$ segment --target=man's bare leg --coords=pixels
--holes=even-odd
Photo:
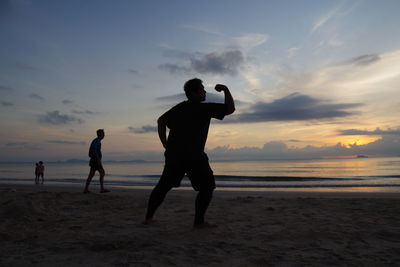
[[[161,204],[165,198],[166,194],[171,190],[171,187],[167,186],[164,185],[164,186],[159,183],[158,183],[152,191],[149,199],[147,211],[145,219],[144,224],[150,224],[156,222],[153,218],[154,214],[157,209]]]
[[[101,190],[100,188],[100,193],[105,193],[110,192],[109,190],[104,188],[104,179],[105,173],[104,169],[100,169],[99,171],[100,175],[100,184]]]
[[[200,190],[196,198],[195,205],[195,212],[194,227],[197,228],[205,228],[216,227],[216,225],[212,225],[206,222],[205,221],[204,217],[207,209],[211,201],[213,194],[213,189],[209,189],[211,190]]]
[[[91,181],[95,174],[95,170],[91,169],[88,176],[85,187],[83,193],[87,193],[91,192],[89,190],[89,186],[91,182]]]

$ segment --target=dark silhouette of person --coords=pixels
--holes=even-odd
[[[101,141],[105,136],[104,130],[103,129],[99,129],[96,133],[97,133],[97,138],[96,138],[92,141],[89,150],[90,163],[89,161],[90,171],[88,177],[86,181],[86,184],[83,192],[85,193],[89,193],[89,186],[93,177],[94,177],[96,171],[98,171],[100,175],[100,193],[105,193],[110,192],[110,191],[104,188],[104,180],[105,172],[103,167],[102,164]]]
[[[148,224],[154,222],[153,217],[155,212],[163,201],[167,193],[174,187],[179,187],[182,179],[186,173],[190,180],[193,189],[198,192],[195,202],[195,210],[194,227],[201,228],[214,226],[204,221],[204,216],[211,200],[215,186],[215,181],[212,169],[210,168],[208,157],[204,151],[207,138],[211,118],[215,118],[221,120],[227,115],[232,114],[235,110],[234,100],[229,90],[225,85],[217,84],[214,89],[219,92],[224,91],[224,104],[214,103],[202,103],[206,98],[206,92],[200,79],[195,78],[186,82],[184,86],[184,90],[188,100],[178,104],[162,115],[158,120],[158,132],[160,140],[165,149],[165,164],[163,172],[158,183],[152,191],[149,200],[144,224]],[[167,139],[167,126],[170,130]]]
[[[44,182],[44,175],[45,167],[43,162],[41,161],[40,160],[37,166],[37,183],[39,183],[39,179],[41,176],[41,184],[45,183]]]
[[[39,162],[35,163],[35,184],[39,184],[39,163],[37,163]]]

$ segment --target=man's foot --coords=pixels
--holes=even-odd
[[[205,222],[201,224],[194,224],[193,228],[194,227],[196,229],[203,229],[214,228],[219,227],[215,224],[213,224],[206,222]]]
[[[107,193],[111,191],[107,189],[103,189],[99,192],[102,193]]]
[[[84,190],[83,193],[86,194],[91,192],[88,190]]]

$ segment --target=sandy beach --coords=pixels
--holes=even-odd
[[[192,229],[195,192],[174,190],[170,193],[156,215],[157,223],[150,225],[142,225],[150,190],[115,190],[106,194],[92,193],[83,195],[79,187],[64,187],[8,185],[1,185],[0,266],[231,266],[396,266],[400,261],[400,195],[390,193],[325,193],[251,192],[216,192],[207,214],[207,220],[219,226],[211,229]]]

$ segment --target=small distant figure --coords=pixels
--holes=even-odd
[[[179,187],[182,179],[186,173],[190,180],[193,188],[198,192],[195,202],[195,209],[194,228],[206,228],[216,226],[205,222],[205,214],[211,200],[215,186],[215,179],[212,170],[210,166],[208,157],[204,151],[208,133],[211,118],[215,118],[221,120],[227,115],[232,114],[235,110],[234,100],[227,86],[221,84],[217,84],[214,89],[218,92],[224,91],[224,104],[214,103],[202,103],[206,98],[206,92],[200,79],[195,78],[186,82],[184,86],[184,90],[188,100],[178,104],[162,115],[158,120],[158,132],[160,140],[165,149],[165,164],[163,172],[158,183],[152,191],[149,199],[147,211],[144,224],[149,224],[154,222],[153,217],[154,213],[163,201],[167,193],[174,187]],[[167,139],[167,126],[170,130]]]
[[[37,161],[35,164],[35,184],[39,184],[39,164]]]
[[[45,167],[42,161],[39,161],[39,162],[36,168],[37,172],[37,185],[39,182],[41,176],[41,184],[45,183],[44,182],[44,175]],[[36,174],[36,171],[35,172]]]
[[[101,162],[102,158],[101,147],[101,141],[105,136],[104,130],[103,129],[99,129],[96,133],[97,133],[97,138],[96,138],[92,141],[89,150],[90,163],[89,161],[90,170],[86,183],[83,193],[89,193],[89,186],[93,177],[94,177],[96,171],[98,171],[100,175],[100,193],[105,193],[110,192],[110,191],[104,188],[104,180],[105,172]]]

